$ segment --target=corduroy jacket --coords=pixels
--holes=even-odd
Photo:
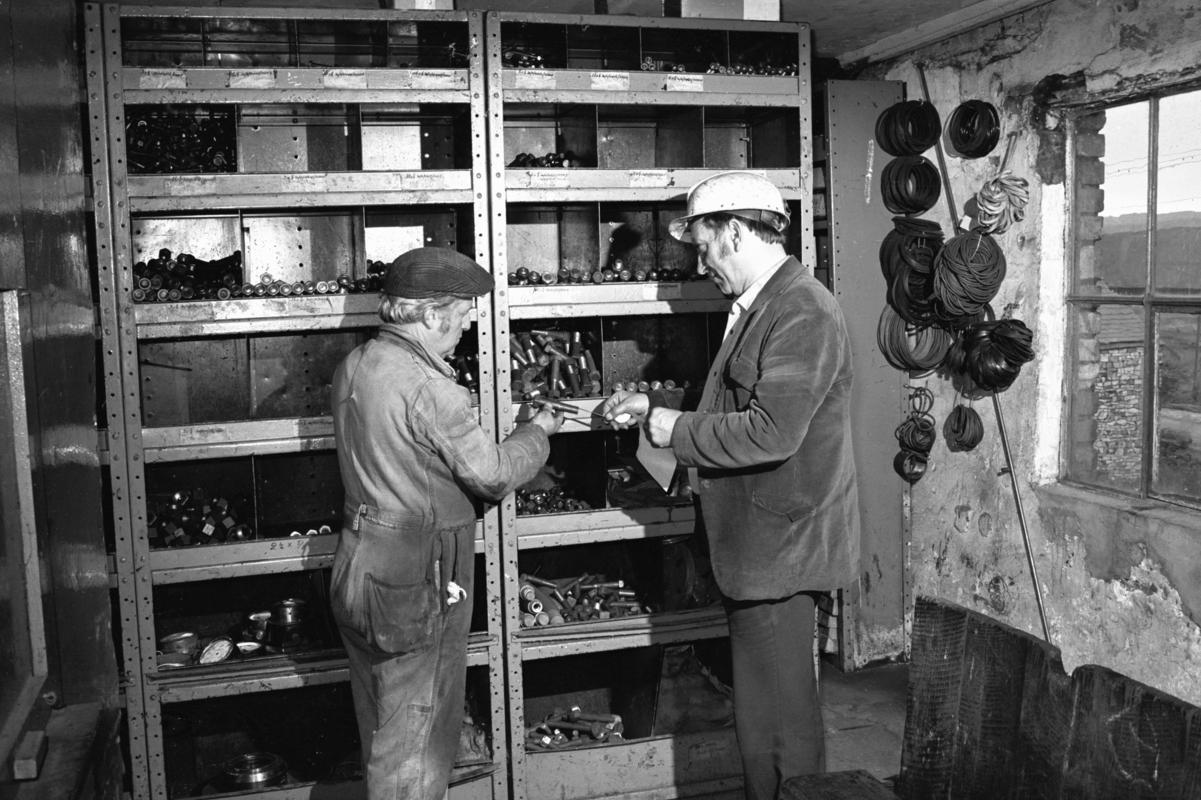
[[[794,258],[789,258],[773,275],[721,345],[708,376],[697,411],[683,413],[674,428],[670,442],[681,465],[696,468],[697,486],[715,577],[722,592],[734,601],[782,598],[803,590],[827,590],[846,585],[858,572],[860,529],[856,474],[852,455],[850,404],[852,357],[845,321],[833,295]]]

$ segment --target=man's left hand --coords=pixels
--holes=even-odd
[[[646,418],[645,427],[647,435],[652,444],[659,447],[670,446],[672,433],[676,423],[682,412],[677,410],[661,407],[652,408]]]

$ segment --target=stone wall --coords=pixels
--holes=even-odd
[[[1067,180],[1079,166],[1068,163],[1067,118],[1093,102],[1132,97],[1153,88],[1201,83],[1201,14],[1193,0],[1056,0],[1047,4],[864,71],[859,77],[905,81],[909,98],[921,98],[920,64],[933,101],[945,118],[963,99],[986,99],[1002,111],[1003,131],[1019,134],[1008,166],[1031,182],[1027,219],[998,238],[1008,261],[1008,274],[993,307],[1025,321],[1034,332],[1037,357],[998,401],[1008,434],[1051,641],[1062,649],[1068,670],[1081,663],[1103,664],[1196,704],[1201,698],[1201,513],[1057,484],[1062,441],[1099,442],[1108,438],[1102,419],[1068,424],[1065,373],[1075,365],[1097,371],[1097,377],[1118,392],[1130,387],[1100,374],[1111,366],[1127,370],[1132,353],[1105,352],[1087,337],[1068,344],[1065,334],[1082,323],[1069,318],[1063,301],[1075,240],[1095,240],[1099,232],[1095,207],[1079,220],[1069,219]],[[987,401],[974,403],[986,427],[985,441],[971,453],[953,453],[937,442],[925,477],[912,487],[906,582],[909,596],[929,594],[964,604],[1040,635],[1042,628],[993,406]],[[997,171],[1002,147],[980,160],[947,159],[954,197],[961,204]],[[936,394],[934,413],[940,423],[958,399],[949,382],[935,377],[920,380]],[[1104,143],[1085,119],[1080,144],[1093,157],[1102,157]],[[951,213],[944,202],[926,216],[951,231]]]

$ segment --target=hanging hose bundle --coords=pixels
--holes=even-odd
[[[944,422],[943,433],[948,449],[953,452],[965,452],[974,449],[982,440],[984,431],[982,422],[977,412],[968,405],[956,405],[948,415]]]
[[[1028,184],[1026,180],[1007,171],[986,182],[977,193],[975,197],[977,208],[977,227],[987,233],[1003,233],[1014,223],[1024,219],[1025,208],[1029,200]]]
[[[943,244],[943,233],[941,227],[935,222],[918,218],[897,216],[893,218],[894,228],[882,240],[879,252],[881,269],[886,281],[891,283],[898,265],[904,263],[925,271],[932,271],[934,257]]]
[[[928,456],[936,440],[935,420],[929,413],[933,406],[933,394],[924,387],[914,387],[909,397],[910,409],[908,416],[896,428],[895,435],[901,448],[894,458],[893,466],[898,475],[912,485],[925,474],[928,461]]]
[[[947,123],[947,141],[953,151],[966,158],[978,158],[988,155],[999,141],[1000,125],[997,109],[990,103],[979,100],[967,100],[954,109]]]
[[[934,206],[941,194],[941,179],[938,171],[928,159],[917,155],[896,157],[886,165],[881,176],[881,191],[885,207],[892,213],[910,216],[924,213]]]
[[[992,237],[984,233],[974,231],[955,236],[939,251],[934,268],[934,293],[948,317],[969,317],[977,314],[995,296],[1006,273],[1006,263],[1003,252]]]
[[[1032,333],[1024,323],[1015,319],[1002,319],[975,323],[963,330],[945,355],[943,366],[949,372],[966,376],[980,389],[993,392],[1001,392],[1008,388],[1018,376],[1022,365],[1033,360]]]
[[[916,375],[930,372],[941,365],[952,343],[952,335],[937,327],[916,328],[910,325],[890,306],[886,305],[883,309],[877,326],[877,344],[886,361],[896,369],[909,372]]]
[[[893,156],[917,155],[927,150],[937,142],[941,133],[941,122],[936,108],[931,102],[914,100],[898,102],[884,110],[877,119],[875,132],[877,141],[883,150]]]

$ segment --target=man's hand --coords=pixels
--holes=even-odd
[[[548,436],[557,433],[561,427],[565,418],[564,415],[555,413],[547,407],[542,407],[538,411],[530,420],[531,423],[543,429]]]
[[[656,407],[649,412],[645,426],[647,435],[651,443],[658,447],[665,447],[670,445],[673,430],[677,421],[682,414],[680,411],[663,407]]]
[[[618,390],[603,402],[599,410],[601,417],[615,429],[626,429],[641,423],[650,410],[649,398],[646,394],[622,390]]]

